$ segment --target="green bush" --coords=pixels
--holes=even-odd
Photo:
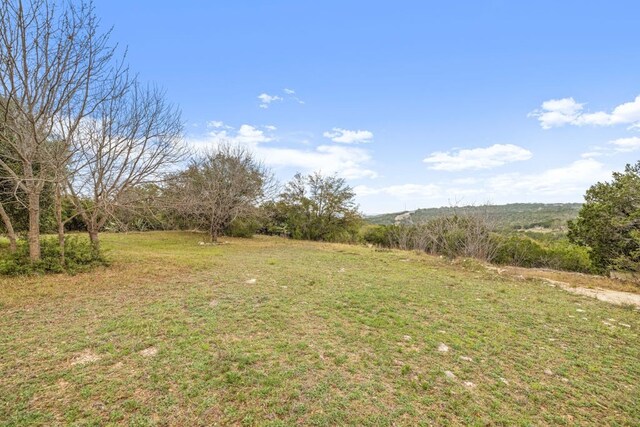
[[[560,270],[588,273],[593,272],[593,267],[589,257],[589,252],[587,248],[572,244],[566,240],[557,240],[544,244],[522,235],[514,235],[506,237],[499,236],[497,253],[493,261],[498,264],[519,266],[530,268],[550,268]]]
[[[250,238],[258,232],[261,226],[260,222],[257,219],[249,218],[247,219],[237,219],[233,221],[225,231],[225,235],[232,237]]]
[[[510,236],[506,238],[498,238],[498,249],[495,257],[492,261],[498,264],[511,265],[530,268],[535,267],[542,267],[546,258],[544,248],[537,242],[527,237],[515,236]]]
[[[382,246],[389,246],[391,242],[391,239],[389,235],[389,227],[382,225],[367,225],[363,226],[360,232],[361,239],[365,242],[373,245]]]
[[[0,260],[0,275],[17,275],[30,274],[65,273],[74,274],[88,270],[94,267],[109,264],[103,255],[95,252],[88,240],[77,236],[67,236],[65,242],[65,264],[61,264],[59,247],[57,238],[48,237],[41,240],[41,261],[31,262],[27,243],[23,241],[19,242],[16,253],[9,253]]]
[[[561,241],[553,244],[546,250],[549,258],[549,267],[560,270],[581,272],[586,273],[592,273],[595,271],[589,255],[589,249],[583,246],[579,246],[565,241]]]

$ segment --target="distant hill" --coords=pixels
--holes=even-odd
[[[554,204],[532,203],[517,203],[515,204],[476,206],[431,208],[370,216],[366,218],[367,222],[374,224],[389,225],[399,223],[420,223],[441,216],[457,213],[474,213],[486,215],[491,221],[495,223],[497,228],[505,230],[530,229],[538,228],[559,230],[566,229],[567,221],[576,218],[582,205],[578,203],[562,203]]]

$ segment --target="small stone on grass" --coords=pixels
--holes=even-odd
[[[98,361],[101,357],[90,349],[87,349],[79,354],[71,361],[71,365],[82,365]]]
[[[140,352],[139,354],[144,357],[152,357],[158,354],[158,350],[157,348],[152,346],[153,347],[149,347],[141,351]]]
[[[440,343],[437,349],[440,352],[445,353],[449,351],[449,347],[445,344],[444,343]]]
[[[253,278],[248,280],[244,283],[247,284],[255,284],[257,283],[257,279]]]
[[[444,371],[445,376],[450,379],[455,379],[456,377],[456,376],[453,372],[446,370],[448,371]]]

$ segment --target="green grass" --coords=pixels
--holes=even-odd
[[[398,251],[379,252],[364,247],[289,241],[277,238],[229,239],[229,244],[200,247],[198,235],[182,233],[104,234],[103,239],[113,266],[74,276],[0,278],[0,425],[326,425],[637,425],[640,417],[640,312],[569,294],[535,281],[516,281],[488,273],[471,262],[453,265],[438,258]],[[450,348],[445,354],[437,351],[441,342]],[[457,377],[448,379],[444,371],[450,371]],[[86,363],[77,363],[84,354]]]

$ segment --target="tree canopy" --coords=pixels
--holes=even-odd
[[[296,174],[292,180],[286,185],[277,202],[271,205],[272,217],[284,232],[294,238],[313,240],[350,240],[356,232],[361,222],[361,218],[355,200],[355,193],[345,180],[336,176],[324,176],[317,172],[309,175]]]
[[[586,192],[585,201],[576,220],[569,222],[569,237],[573,242],[585,245],[591,248],[590,256],[595,267],[602,273],[613,269],[631,271],[640,271],[640,161],[633,165],[628,164],[623,172],[613,172],[613,179],[609,182],[599,182],[595,184]]]

